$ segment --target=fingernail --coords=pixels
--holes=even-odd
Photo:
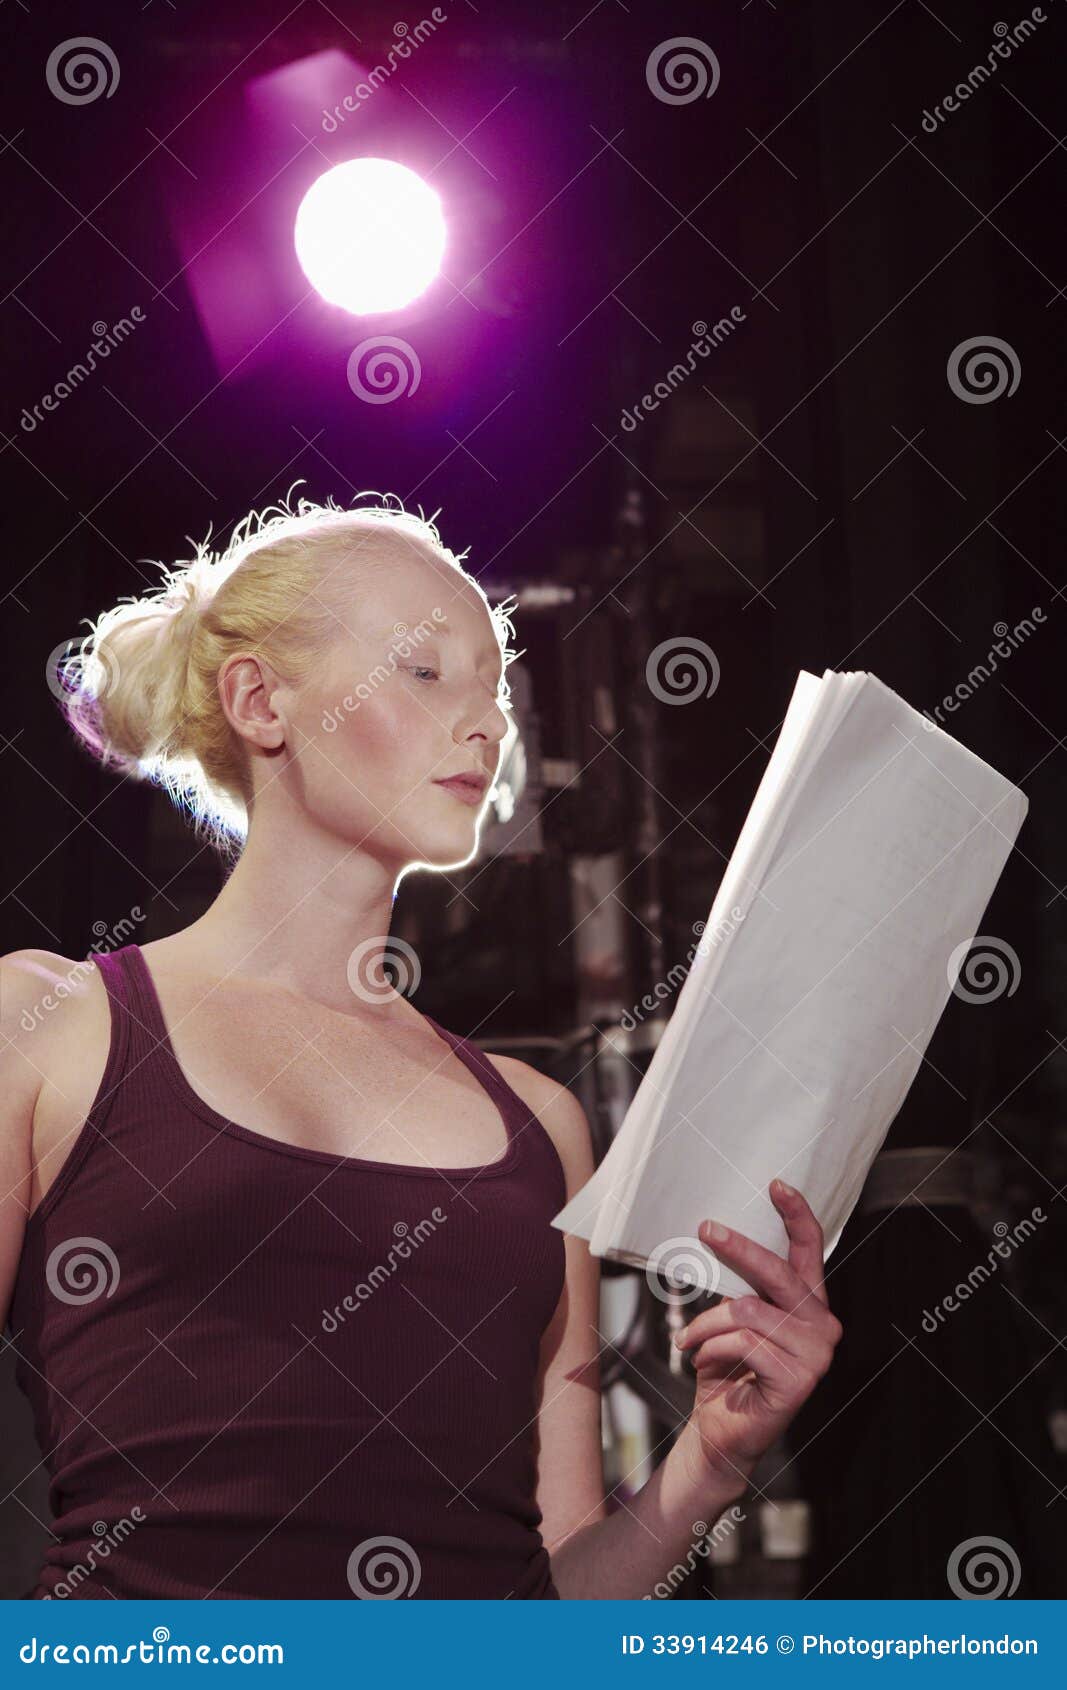
[[[711,1242],[720,1244],[725,1242],[729,1236],[729,1229],[716,1221],[707,1221],[705,1225],[706,1235]]]
[[[684,1327],[675,1333],[674,1341],[677,1347],[683,1347],[688,1334],[688,1327]]]
[[[781,1192],[787,1196],[791,1196],[796,1194],[795,1188],[780,1178],[779,1176],[775,1182]]]

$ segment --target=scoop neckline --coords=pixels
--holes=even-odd
[[[487,1164],[446,1167],[391,1162],[356,1156],[344,1156],[303,1146],[254,1130],[223,1115],[195,1091],[176,1056],[155,982],[140,945],[132,942],[125,950],[132,956],[155,1023],[151,1031],[156,1041],[155,1054],[162,1059],[163,1070],[183,1103],[219,1131],[257,1147],[350,1171],[364,1170],[432,1180],[439,1178],[468,1180],[500,1176],[511,1169],[519,1156],[521,1135],[506,1106],[511,1097],[518,1098],[496,1072],[483,1073],[463,1037],[443,1027],[426,1012],[420,1012],[436,1034],[474,1076],[494,1104],[507,1132],[507,1144],[501,1156]]]

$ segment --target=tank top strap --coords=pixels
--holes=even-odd
[[[131,944],[109,952],[95,953],[94,960],[100,970],[111,1005],[113,1027],[117,1027],[121,1037],[113,1042],[120,1044],[124,1057],[124,1069],[135,1070],[153,1062],[161,1046],[166,1046],[168,1035],[159,1004],[137,946]]]

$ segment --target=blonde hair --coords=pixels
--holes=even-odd
[[[125,599],[90,622],[91,632],[60,666],[61,710],[80,740],[101,763],[161,786],[191,821],[198,835],[233,860],[246,839],[253,788],[248,750],[227,719],[216,688],[219,670],[230,655],[244,650],[262,654],[290,684],[301,685],[324,647],[339,635],[339,599],[333,605],[323,592],[332,577],[344,579],[356,554],[371,565],[398,542],[429,548],[479,593],[489,612],[506,666],[520,653],[507,650],[512,604],[494,606],[458,556],[444,546],[433,517],[407,512],[392,494],[381,504],[350,509],[300,498],[294,511],[289,507],[293,487],[278,506],[252,512],[236,526],[226,547],[216,555],[207,548],[211,529],[191,560],[162,568],[165,578],[159,588]]]

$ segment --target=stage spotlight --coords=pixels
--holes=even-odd
[[[400,309],[424,292],[438,273],[444,249],[446,231],[440,198],[414,171],[392,160],[360,157],[335,166],[318,178],[302,200],[296,218],[294,236],[297,258],[311,285],[329,302],[357,315]]]

